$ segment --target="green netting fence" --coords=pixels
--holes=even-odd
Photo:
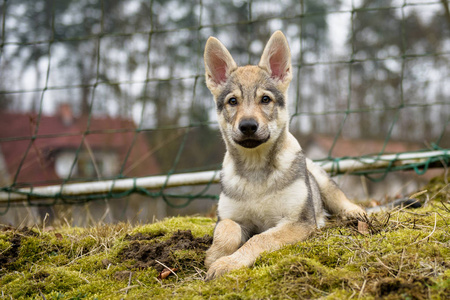
[[[202,52],[207,38],[212,35],[223,41],[239,64],[257,63],[265,43],[274,31],[280,29],[286,34],[291,47],[294,77],[290,87],[290,127],[301,143],[316,135],[327,136],[328,145],[318,162],[333,175],[344,174],[364,175],[373,180],[383,180],[388,173],[400,170],[413,170],[420,175],[432,167],[446,168],[450,158],[449,124],[450,120],[450,16],[448,1],[368,0],[316,1],[312,0],[260,1],[172,1],[154,0],[76,1],[4,0],[1,4],[0,75],[0,167],[1,176],[0,203],[4,215],[13,206],[51,206],[59,203],[76,204],[140,194],[153,198],[162,197],[169,206],[186,207],[195,199],[218,199],[218,195],[209,188],[219,181],[220,164],[224,151],[215,120],[213,100],[204,83]],[[345,140],[378,141],[368,154],[354,156],[336,151]],[[186,185],[205,186],[194,193],[169,188]],[[390,147],[399,141],[420,146],[412,150]]]

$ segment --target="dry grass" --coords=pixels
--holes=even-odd
[[[49,231],[43,228],[0,228],[0,298],[11,299],[116,299],[181,298],[201,299],[208,298],[241,299],[289,298],[302,299],[320,298],[335,299],[449,299],[450,293],[450,192],[448,183],[442,179],[432,181],[426,188],[426,192],[416,195],[426,205],[418,210],[400,209],[370,217],[364,230],[354,222],[333,221],[307,241],[286,247],[279,251],[263,255],[252,268],[240,269],[212,282],[205,282],[204,251],[210,241],[205,235],[212,234],[214,220],[207,218],[172,218],[150,225],[133,226],[123,223],[112,225],[98,225],[87,229],[63,227]]]

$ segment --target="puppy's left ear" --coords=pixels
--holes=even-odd
[[[286,38],[281,31],[276,31],[271,37],[266,45],[264,50],[260,61],[258,65],[263,68],[267,70],[275,80],[279,81],[284,84],[287,84],[291,81],[292,77],[291,58],[289,46]]]

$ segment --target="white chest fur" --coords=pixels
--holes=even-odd
[[[308,196],[308,191],[304,181],[301,178],[282,190],[274,190],[270,191],[266,186],[256,186],[253,184],[242,182],[246,191],[244,197],[238,200],[233,199],[223,194],[221,196],[218,208],[219,216],[224,219],[229,218],[245,226],[254,228],[261,232],[275,226],[281,222],[294,222],[299,219],[300,214]]]
[[[226,153],[221,176],[223,191],[219,201],[218,212],[220,219],[230,219],[258,232],[264,231],[282,222],[295,222],[299,220],[303,208],[308,199],[310,191],[305,182],[308,173],[305,158],[301,151],[301,147],[292,135],[287,134],[285,142],[276,155],[270,155],[271,146],[261,147],[260,151],[239,153],[239,157],[234,153]]]

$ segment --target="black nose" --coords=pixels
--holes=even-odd
[[[243,134],[248,136],[252,135],[257,131],[258,127],[258,123],[253,119],[245,119],[241,121],[239,125],[239,129]]]

